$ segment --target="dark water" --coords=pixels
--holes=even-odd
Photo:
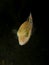
[[[44,30],[46,33],[45,29],[46,29],[45,25],[46,19],[46,15],[44,15],[44,9],[43,9],[40,7],[39,9],[40,4],[39,6],[33,1],[33,2],[30,0],[31,1],[24,0],[18,1],[20,0],[16,1],[15,0],[11,1],[13,0],[6,1],[2,1],[4,0],[0,1],[0,17],[1,15],[0,20],[0,65],[45,65],[46,64],[47,65],[48,61],[47,57],[48,59],[48,47],[46,43],[45,36],[46,38],[46,34],[44,34]],[[29,15],[30,11],[31,11],[33,18],[34,28],[34,32],[33,32],[31,37],[27,44],[23,46],[21,46],[18,44],[18,40],[16,34],[15,34],[11,31],[14,29],[18,30],[19,26],[26,20]],[[41,13],[40,9],[41,10],[42,9],[42,15]],[[36,6],[34,5],[36,4]]]

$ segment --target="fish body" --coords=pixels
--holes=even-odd
[[[32,17],[31,12],[27,20],[23,23],[22,24],[19,28],[17,32],[18,39],[19,43],[19,45],[25,45],[29,40],[31,36],[32,32],[33,24]]]

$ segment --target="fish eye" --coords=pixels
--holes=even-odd
[[[25,30],[24,34],[25,32],[25,37],[28,37],[29,32],[30,31],[26,30]]]
[[[29,32],[26,32],[25,36],[28,37]]]

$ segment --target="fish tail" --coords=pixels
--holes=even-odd
[[[32,16],[31,11],[29,17],[29,22],[32,23]]]

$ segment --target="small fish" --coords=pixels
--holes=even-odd
[[[19,40],[19,45],[22,45],[20,46],[27,44],[27,43],[29,40],[31,36],[32,32],[33,25],[33,21],[31,13],[30,13],[29,17],[27,19],[24,23],[22,23],[17,32],[18,42]]]

